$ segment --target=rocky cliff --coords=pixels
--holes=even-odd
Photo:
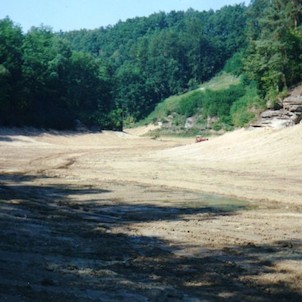
[[[259,119],[254,123],[250,126],[257,127],[263,127],[282,128],[292,126],[301,122],[302,116],[302,85],[293,89],[289,92],[288,96],[279,103],[273,105],[275,106],[268,105],[268,110],[261,113]]]

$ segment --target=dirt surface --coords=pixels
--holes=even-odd
[[[194,301],[302,301],[302,124],[288,129],[275,131],[262,129],[252,131],[240,130],[198,144],[187,140],[154,140],[137,136],[141,130],[131,130],[127,133],[109,132],[84,134],[68,133],[47,133],[29,130],[0,129],[0,301]]]

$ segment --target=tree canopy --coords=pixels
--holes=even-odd
[[[226,61],[240,48],[245,44],[246,7],[242,5],[227,6],[218,11],[199,12],[191,9],[185,12],[156,13],[148,17],[137,18],[118,23],[113,27],[101,28],[91,31],[83,30],[64,33],[61,35],[72,44],[73,49],[88,52],[96,57],[102,57],[113,68],[115,84],[114,91],[115,102],[136,119],[140,119],[152,111],[157,103],[170,95],[179,93],[195,87],[202,82],[207,81],[223,68]]]
[[[254,24],[254,34],[250,34],[250,41],[245,62],[246,69],[251,78],[255,80],[261,93],[268,98],[275,98],[280,92],[285,91],[289,87],[301,81],[302,69],[302,59],[301,55],[302,47],[301,9],[302,5],[302,1],[298,0],[274,0],[270,1],[266,0],[254,0],[250,10],[253,15],[258,12],[260,7],[264,10],[258,19],[256,27]]]
[[[237,76],[244,73],[249,81],[253,81],[252,95],[258,94],[263,98],[276,98],[289,87],[301,81],[302,61],[301,0],[253,0],[248,7],[242,5],[226,6],[219,10],[199,12],[194,10],[163,12],[153,14],[148,17],[139,17],[111,26],[96,29],[54,33],[49,27],[32,28],[28,33],[23,33],[21,28],[8,18],[0,20],[0,125],[15,126],[27,125],[59,129],[72,128],[77,120],[89,126],[97,126],[103,129],[118,129],[122,126],[121,122],[122,116],[129,116],[133,120],[140,120],[149,114],[159,102],[171,95],[179,94],[197,87],[201,83],[207,81],[224,68]],[[211,101],[199,103],[214,114],[224,113],[234,111],[239,106],[233,106],[235,93],[231,93],[232,97],[223,103],[219,97],[211,97]]]

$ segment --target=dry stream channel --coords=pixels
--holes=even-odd
[[[177,140],[153,140],[120,133],[85,134],[31,133],[2,130],[0,137],[0,301],[18,302],[37,301],[106,301],[302,301],[302,206],[298,203],[282,203],[268,199],[252,200],[235,188],[237,178],[248,180],[236,170],[227,170],[220,166],[220,175],[216,166],[203,166],[204,172],[191,161],[171,159],[164,153],[179,149],[180,144],[190,149],[188,142]],[[222,174],[233,184],[237,198],[222,196],[220,189],[215,190],[215,179],[219,182]],[[254,184],[255,195],[260,194],[258,184]],[[254,190],[250,184],[246,194]],[[292,185],[298,180],[291,178]]]

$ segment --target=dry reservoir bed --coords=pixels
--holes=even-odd
[[[183,140],[152,140],[124,133],[106,132],[99,134],[46,133],[34,131],[29,132],[4,129],[0,130],[0,237],[0,301],[300,301],[302,297],[302,217],[301,154],[302,146],[301,125],[288,129],[276,131],[260,130],[253,131],[239,130],[197,145]]]

